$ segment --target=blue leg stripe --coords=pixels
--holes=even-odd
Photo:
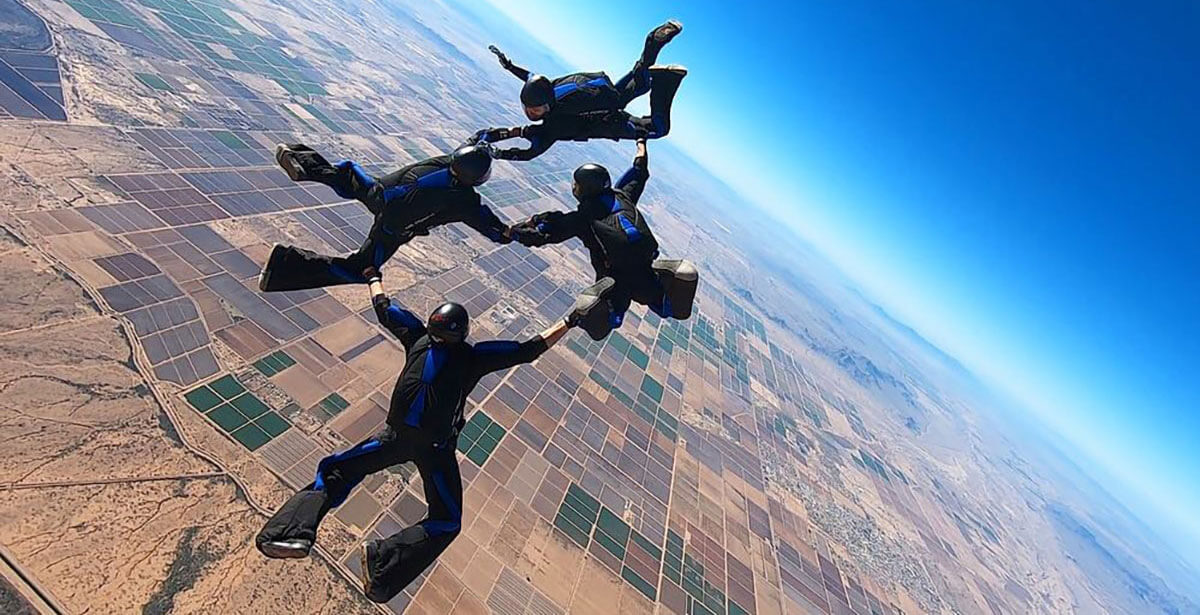
[[[450,511],[452,518],[456,523],[461,521],[461,510],[458,503],[454,499],[445,481],[444,475],[439,470],[432,473],[433,481],[438,492],[447,507]]]
[[[427,520],[420,523],[424,527],[427,533],[432,536],[436,536],[459,531],[461,527],[460,522],[452,521]]]
[[[362,443],[348,450],[325,457],[319,462],[314,483],[314,489],[323,491],[325,487],[323,476],[330,464],[358,457],[378,449],[383,445],[380,441],[372,439]],[[336,507],[343,503],[349,493],[361,480],[361,478],[346,484],[340,493],[331,494],[332,498],[331,506]]]
[[[651,138],[657,138],[665,135],[667,132],[665,128],[665,119],[661,114],[657,114],[651,116],[653,128],[650,135]]]
[[[621,77],[618,81],[614,86],[617,90],[624,90],[628,83],[633,77],[633,70]]]
[[[365,282],[365,278],[363,278],[361,274],[356,275],[349,272],[337,264],[330,264],[329,268],[332,273],[346,281],[353,283],[358,283]]]
[[[664,294],[659,304],[647,306],[658,315],[664,318],[673,318],[673,310],[669,298]]]
[[[374,183],[374,179],[371,177],[354,161],[344,160],[332,165],[337,169],[344,172],[347,172],[355,178],[362,184],[365,190],[370,188]],[[331,186],[337,195],[347,199],[356,198],[353,189],[353,180],[349,181],[342,180]]]
[[[612,313],[609,318],[610,324],[613,328],[619,328],[623,322],[624,313]]]
[[[357,163],[352,163],[351,169],[364,191],[372,188],[376,183],[374,178],[365,172],[365,170]]]
[[[635,93],[635,97],[639,97],[650,91],[652,83],[648,68],[643,70],[643,83],[642,87],[638,88]]]

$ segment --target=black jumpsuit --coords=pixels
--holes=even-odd
[[[650,176],[645,158],[637,158],[633,165],[616,183],[614,188],[579,203],[578,209],[570,213],[548,212],[534,216],[530,222],[537,228],[534,233],[518,232],[514,234],[521,244],[533,247],[563,242],[571,238],[579,238],[588,250],[597,280],[612,277],[616,284],[609,297],[612,308],[611,326],[619,326],[632,300],[644,305],[664,318],[671,318],[672,311],[659,279],[650,266],[659,255],[658,244],[636,205]]]
[[[295,494],[265,525],[256,538],[258,546],[269,541],[304,539],[315,542],[318,526],[326,514],[345,500],[355,486],[368,475],[411,460],[420,473],[429,510],[427,518],[385,539],[379,544],[372,563],[372,600],[383,602],[392,598],[432,563],[460,533],[462,518],[462,484],[455,454],[457,433],[462,423],[465,400],[483,375],[537,359],[548,347],[540,335],[523,342],[507,341],[449,344],[433,343],[424,325],[415,315],[383,298],[374,305],[381,323],[399,339],[406,350],[405,364],[395,386],[386,425],[381,432],[347,450],[321,459],[314,482]]]
[[[670,114],[672,103],[683,76],[675,73],[663,72],[652,76],[649,69],[656,62],[661,46],[648,37],[643,53],[630,72],[614,84],[608,75],[602,72],[570,74],[553,80],[555,100],[540,123],[522,127],[520,136],[531,142],[528,148],[499,149],[495,153],[495,158],[513,160],[530,160],[542,154],[558,140],[584,141],[595,138],[621,139],[656,138],[666,136],[670,129]],[[623,110],[629,102],[650,92],[650,116],[636,117]],[[501,140],[500,129],[481,132],[474,138],[479,141],[494,142]],[[529,79],[530,71],[512,64],[508,70],[524,82]]]
[[[359,199],[376,217],[362,246],[347,256],[334,257],[291,246],[280,246],[273,251],[266,267],[264,291],[289,291],[352,283],[366,283],[361,271],[369,267],[379,269],[400,247],[416,236],[428,234],[430,229],[448,223],[463,222],[497,243],[508,243],[507,226],[485,205],[473,187],[457,185],[450,171],[450,156],[438,156],[406,166],[381,178],[370,177],[356,162],[342,161],[318,176],[317,180],[333,188],[341,197]]]

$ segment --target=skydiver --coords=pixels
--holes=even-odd
[[[567,333],[571,320],[562,320],[527,341],[466,342],[470,322],[464,306],[448,302],[435,309],[424,325],[413,313],[393,303],[385,294],[377,269],[370,268],[360,274],[367,280],[378,321],[400,340],[405,349],[405,362],[393,391],[386,424],[379,433],[345,451],[326,457],[319,462],[315,481],[296,493],[270,518],[255,539],[258,549],[269,558],[302,558],[308,555],[322,520],[330,510],[340,505],[361,480],[392,465],[413,461],[422,480],[429,514],[425,519],[382,540],[369,540],[360,547],[361,575],[366,596],[374,602],[387,602],[432,564],[460,533],[462,518],[462,485],[455,453],[466,398],[484,375],[535,360]]]
[[[541,213],[513,228],[514,237],[524,245],[533,247],[562,242],[573,237],[580,239],[588,250],[597,282],[582,292],[576,307],[581,325],[595,341],[603,339],[611,330],[620,326],[631,301],[641,303],[663,318],[685,320],[690,317],[698,282],[698,271],[689,261],[659,259],[658,244],[637,204],[649,178],[646,139],[639,139],[632,166],[612,186],[609,171],[597,164],[585,164],[574,170],[572,191],[578,202],[576,211],[567,213],[556,211]],[[596,309],[585,309],[583,301],[591,300],[587,307]]]
[[[477,132],[472,138],[473,142],[496,142],[520,136],[529,141],[530,147],[496,150],[495,158],[514,160],[530,160],[541,154],[558,140],[584,141],[595,138],[622,139],[659,138],[667,135],[670,129],[670,112],[672,101],[687,69],[679,65],[655,66],[660,50],[683,30],[679,21],[670,20],[651,31],[647,36],[642,54],[631,71],[614,84],[607,74],[600,72],[570,74],[552,80],[542,75],[535,74],[515,64],[494,45],[488,48],[499,58],[501,66],[523,81],[520,97],[527,119],[541,123],[512,128],[493,128]],[[624,110],[629,102],[650,92],[650,116],[636,117]]]
[[[463,222],[498,244],[512,241],[510,230],[481,200],[475,189],[490,177],[491,155],[489,146],[466,144],[452,153],[416,162],[382,177],[370,176],[357,162],[345,161],[332,165],[321,154],[302,144],[279,144],[276,149],[276,161],[293,181],[314,181],[330,186],[340,197],[358,199],[376,217],[363,245],[348,256],[332,257],[292,246],[275,245],[259,278],[259,288],[265,292],[299,290],[351,283],[365,283],[360,272],[369,267],[378,269],[403,245],[417,235],[425,235],[434,227],[453,222]]]

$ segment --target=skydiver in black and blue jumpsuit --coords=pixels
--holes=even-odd
[[[420,475],[429,512],[427,518],[384,539],[367,541],[361,548],[361,570],[366,596],[375,602],[387,602],[432,564],[459,534],[462,524],[462,484],[455,452],[466,399],[483,375],[535,360],[562,337],[571,325],[564,319],[528,341],[491,341],[472,344],[464,341],[469,329],[468,315],[464,307],[450,302],[435,309],[425,325],[411,312],[393,304],[385,294],[377,272],[370,270],[361,273],[368,278],[375,310],[381,324],[399,339],[406,350],[405,363],[393,391],[388,419],[381,432],[351,448],[320,460],[314,482],[295,494],[267,522],[255,539],[260,552],[271,558],[300,558],[308,556],[323,517],[345,500],[356,485],[368,475],[405,462],[414,462]]]
[[[314,181],[330,186],[340,197],[360,200],[376,217],[362,247],[347,256],[333,257],[291,246],[275,245],[260,277],[259,286],[263,292],[300,290],[352,283],[365,283],[360,272],[369,267],[379,269],[400,247],[418,235],[425,235],[435,226],[462,221],[496,243],[508,243],[511,239],[509,228],[483,203],[475,189],[490,177],[491,155],[488,147],[467,144],[449,154],[413,163],[383,177],[373,177],[354,161],[343,161],[331,166],[318,152],[301,144],[281,145],[276,148],[276,160],[293,181]]]
[[[641,303],[663,318],[684,320],[690,317],[698,282],[698,271],[689,261],[660,259],[658,244],[644,216],[638,211],[637,204],[649,179],[648,160],[645,140],[639,139],[632,166],[613,185],[607,169],[597,164],[584,164],[573,173],[573,193],[578,201],[577,211],[567,213],[554,211],[537,214],[527,221],[513,227],[513,236],[524,245],[533,247],[562,242],[572,238],[579,238],[588,250],[597,281],[577,298],[576,307],[579,323],[593,339],[600,340],[621,325],[631,302]]]
[[[493,45],[490,50],[497,55],[502,66],[524,82],[520,96],[527,118],[541,123],[512,128],[493,128],[477,132],[470,142],[492,143],[520,136],[530,142],[529,148],[497,149],[493,157],[510,160],[530,160],[541,154],[557,141],[565,140],[584,141],[595,138],[622,139],[659,138],[667,135],[670,129],[670,112],[673,99],[687,70],[679,65],[655,66],[661,48],[682,31],[682,24],[672,19],[648,33],[642,54],[631,71],[615,83],[603,72],[570,74],[553,80],[535,74],[515,64]],[[629,102],[650,92],[650,116],[636,117],[624,110]]]

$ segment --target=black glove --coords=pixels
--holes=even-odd
[[[512,63],[507,56],[494,45],[489,45],[488,49],[494,54],[496,55],[502,67],[506,69],[506,70],[512,68]]]
[[[562,212],[545,212],[536,215],[525,221],[511,227],[513,238],[523,245],[533,247],[544,245],[550,241],[550,227],[556,220],[564,215]]]
[[[466,142],[469,145],[480,145],[488,149],[490,155],[495,159],[497,151],[491,142],[509,138],[509,129],[503,128],[489,128],[476,131]]]

